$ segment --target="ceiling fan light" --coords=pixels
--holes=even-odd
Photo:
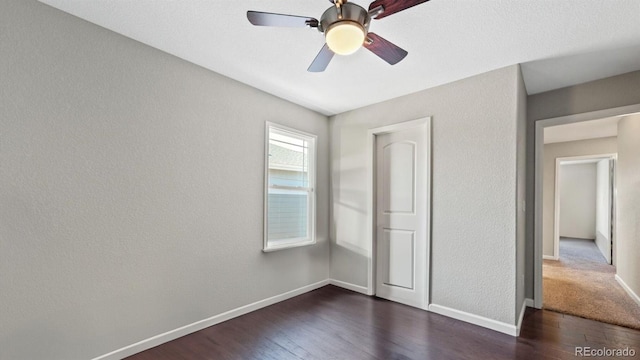
[[[366,36],[364,28],[359,24],[349,21],[342,21],[330,27],[326,32],[326,42],[329,48],[335,53],[341,55],[349,55],[355,53],[363,44]]]

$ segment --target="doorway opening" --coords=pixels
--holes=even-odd
[[[615,258],[613,250],[615,246],[615,167],[616,153],[606,154],[564,157],[556,157],[555,162],[554,203],[554,231],[553,236],[554,246],[553,255],[542,255],[546,259],[559,260],[561,253],[561,245],[564,241],[566,246],[572,248],[576,246],[585,250],[589,248],[598,249],[596,255],[600,254],[607,264],[613,265]],[[599,138],[606,139],[602,143],[606,145],[607,138]],[[579,240],[591,241],[591,244]],[[585,141],[584,145],[590,144]]]
[[[619,250],[616,245],[616,177],[617,123],[621,118],[635,114],[640,109],[639,105],[540,121],[536,123],[535,213],[534,304],[536,308],[542,308],[633,328],[640,328],[640,308],[616,274],[616,255]]]

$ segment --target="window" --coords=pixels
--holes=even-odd
[[[315,154],[316,136],[267,122],[266,135],[265,218],[265,228],[264,251],[269,251],[312,244],[316,243],[315,234]]]

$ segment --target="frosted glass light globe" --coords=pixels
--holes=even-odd
[[[363,45],[366,35],[363,28],[358,24],[353,22],[345,21],[334,25],[327,30],[326,35],[326,42],[329,48],[335,53],[341,55],[349,55],[354,53]]]

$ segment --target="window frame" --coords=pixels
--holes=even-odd
[[[264,214],[263,219],[264,223],[263,252],[268,252],[316,244],[316,188],[317,156],[317,137],[316,135],[267,121],[265,124],[265,148],[264,157],[265,161],[264,178]],[[272,130],[278,133],[299,138],[308,142],[308,186],[304,187],[275,185],[269,185],[269,146]],[[308,198],[307,230],[308,236],[303,238],[298,238],[286,239],[286,241],[269,241],[268,223],[269,193],[269,189],[274,189],[296,191],[307,191],[309,195]]]

